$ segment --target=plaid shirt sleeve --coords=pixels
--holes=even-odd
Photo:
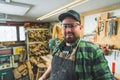
[[[93,59],[93,67],[92,68],[93,72],[93,76],[95,80],[113,80],[113,77],[110,70],[108,66],[108,63],[103,54],[104,53],[102,49],[98,47],[94,46],[97,47],[93,49],[95,49],[95,54],[93,55],[95,55]]]
[[[78,49],[76,56],[76,64],[75,68],[76,67],[75,69],[78,77],[78,80],[114,80],[110,70],[108,66],[107,60],[105,58],[103,54],[103,50],[99,47],[92,43],[87,42],[85,41],[81,41],[79,46]]]

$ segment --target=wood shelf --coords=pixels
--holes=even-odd
[[[44,42],[46,41],[40,41],[38,42],[29,42],[26,44],[38,44]]]
[[[49,29],[41,28],[36,28],[38,29],[32,28],[34,29],[26,29],[26,31],[38,30],[47,30]]]

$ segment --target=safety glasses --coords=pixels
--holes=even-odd
[[[79,23],[65,24],[65,23],[60,25],[64,28],[72,28],[77,26],[81,24]]]

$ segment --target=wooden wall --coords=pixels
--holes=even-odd
[[[108,22],[106,22],[105,26],[106,24],[106,29],[104,30],[103,31],[100,36],[98,35],[94,36],[98,39],[95,39],[98,41],[95,43],[104,44],[115,45],[115,48],[120,48],[120,18],[118,18],[118,28],[117,35],[112,35],[109,39],[107,36],[107,29],[108,25],[107,27]],[[84,17],[87,16],[99,13],[103,13],[104,12],[113,10],[118,9],[120,9],[120,3],[117,4],[112,6],[110,6],[106,7],[94,10],[85,12],[81,14],[81,23],[83,26],[83,30],[84,28]],[[82,35],[85,35],[83,33],[85,32],[82,32]]]
[[[118,21],[117,30],[117,34],[115,35],[113,34],[109,37],[107,33],[108,33],[108,21],[105,22],[104,30],[100,32],[99,36],[97,33],[97,42],[95,42],[99,44],[110,45],[114,45],[114,48],[120,48],[120,18],[115,19]]]

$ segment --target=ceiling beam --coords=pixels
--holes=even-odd
[[[112,10],[119,9],[120,9],[120,3],[112,6],[107,7],[94,10],[89,11],[82,13],[82,16],[86,16],[99,13]]]

